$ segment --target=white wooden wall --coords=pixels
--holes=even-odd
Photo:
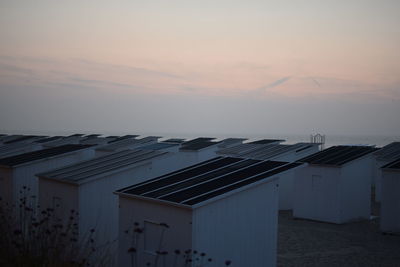
[[[26,197],[34,196],[39,197],[38,186],[38,178],[35,176],[36,174],[48,171],[85,160],[93,157],[94,153],[93,149],[83,149],[80,150],[46,159],[35,162],[29,163],[22,165],[13,168],[13,202],[17,204],[20,197],[20,190],[25,186],[31,189],[30,190]]]
[[[336,223],[340,223],[340,184],[339,186],[341,172],[341,168],[333,167],[308,165],[307,167],[301,168],[295,170],[295,190],[293,206],[293,217]]]
[[[280,175],[279,180],[279,210],[289,210],[293,209],[294,188],[294,183],[295,175],[294,170]],[[310,148],[297,153],[294,152],[286,153],[273,158],[272,160],[281,161],[292,162],[318,152],[318,146],[314,146]]]
[[[199,251],[203,251],[214,259],[208,266],[224,266],[224,260],[231,260],[234,266],[276,266],[277,254],[278,186],[278,181],[274,180],[237,193],[195,209],[193,216],[193,249]]]
[[[361,220],[370,218],[371,212],[371,191],[372,175],[370,167],[373,163],[373,159],[372,155],[367,155],[342,166],[340,181],[341,218],[342,223]]]
[[[169,225],[169,229],[164,232],[161,249],[169,252],[164,265],[160,264],[159,266],[174,266],[174,250],[179,249],[181,252],[191,248],[192,214],[191,210],[169,205],[143,200],[129,198],[123,197],[119,197],[119,227],[118,266],[122,267],[131,266],[131,260],[130,255],[127,251],[132,246],[132,237],[124,232],[128,230],[132,231],[135,222],[140,223],[140,227],[143,227],[145,221],[157,224],[161,223],[165,223]],[[145,262],[151,262],[153,266],[155,256],[150,252],[151,248],[145,246],[145,241],[159,241],[159,237],[154,236],[154,232],[151,228],[148,234],[141,234],[139,240],[137,248],[138,254],[139,266],[146,266]],[[184,266],[182,264],[178,266]]]
[[[390,162],[386,161],[383,161],[375,160],[374,168],[374,178],[373,176],[375,187],[375,201],[377,202],[381,202],[382,194],[382,172],[381,167],[386,164]]]
[[[385,232],[400,233],[400,175],[400,171],[392,171],[387,170],[383,171],[382,184],[382,192],[380,224],[380,231]]]

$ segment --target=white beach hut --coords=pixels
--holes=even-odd
[[[96,156],[101,156],[120,151],[128,149],[133,149],[148,145],[157,143],[157,140],[161,137],[151,136],[150,136],[138,139],[134,138],[122,138],[112,141],[107,144],[96,147]]]
[[[185,153],[183,154],[186,158],[191,159],[192,162],[199,162],[207,160],[216,156],[216,153],[218,149],[219,142],[210,141],[216,138],[200,137],[182,143],[180,147],[180,151]]]
[[[243,158],[247,158],[265,160],[271,160],[292,162],[315,153],[319,151],[319,144],[309,143],[300,143],[289,145],[272,143],[274,144],[261,144],[247,143],[241,145],[219,150],[217,153],[220,155],[230,155]],[[293,208],[294,172],[286,172],[279,177],[279,210],[289,210]]]
[[[224,266],[224,260],[231,260],[234,266],[276,266],[277,252],[277,216],[278,204],[277,175],[301,165],[300,163],[291,163],[245,159],[226,157],[218,157],[212,160],[126,188],[117,192],[119,196],[119,266],[129,266],[133,255],[127,252],[136,249],[135,258],[138,262],[138,266],[145,266],[146,262],[162,261],[167,266],[174,266],[175,257],[174,250],[184,251],[188,249],[192,251],[193,261],[204,252],[213,259],[207,266]],[[135,245],[130,234],[134,228],[135,222],[144,230],[143,234]],[[165,256],[165,250],[170,254]],[[169,228],[165,229],[167,224]],[[194,251],[198,252],[197,256]]]
[[[4,158],[0,158],[0,196],[6,203],[18,204],[18,201],[21,196],[20,192],[24,187],[29,188],[29,192],[25,192],[27,197],[34,196],[38,197],[38,181],[35,175],[36,173],[46,171],[84,160],[94,156],[94,152],[90,145],[65,145],[59,147],[44,149]]]
[[[380,230],[383,232],[400,234],[400,158],[382,167],[382,197],[381,201],[380,222]]]
[[[308,163],[307,167],[296,170],[295,175],[295,189],[293,207],[293,217],[302,218],[340,224],[352,221],[370,218],[371,181],[372,177],[371,169],[370,165],[374,163],[372,153],[377,150],[373,147],[353,146],[334,146],[305,158],[299,161]]]
[[[69,214],[69,210],[73,209],[79,212],[79,234],[82,236],[94,227],[97,233],[96,240],[98,244],[112,244],[118,237],[118,197],[112,193],[121,188],[179,169],[192,165],[198,162],[184,157],[182,152],[173,153],[162,151],[167,148],[163,146],[155,150],[125,150],[99,157],[45,173],[38,174],[40,191],[39,200],[40,205],[45,208],[49,207],[53,208],[58,206],[59,214]],[[116,248],[110,247],[111,250]]]
[[[63,137],[60,139],[55,140],[47,142],[42,146],[46,147],[54,147],[71,144],[80,144],[80,141],[84,139],[83,134],[74,134],[72,135]]]
[[[382,171],[381,167],[395,160],[400,158],[400,142],[393,142],[383,147],[374,153],[375,159],[375,164],[371,166],[373,166],[373,183],[375,186],[375,201],[379,202],[381,201],[382,189],[381,191],[382,185]]]

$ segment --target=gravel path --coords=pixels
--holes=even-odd
[[[400,266],[400,236],[388,235],[384,235],[379,232],[379,219],[341,225],[294,219],[292,217],[292,213],[288,211],[282,211],[279,215],[278,260],[278,266],[338,266],[342,267],[349,266],[391,266]],[[378,214],[379,208],[376,204],[373,208],[373,213]]]

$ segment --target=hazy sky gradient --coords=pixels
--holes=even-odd
[[[4,131],[17,130],[59,131],[100,131],[166,133],[222,133],[239,134],[286,133],[307,134],[315,131],[330,134],[400,135],[400,52],[400,1],[394,0],[303,1],[219,0],[190,1],[186,0],[108,1],[0,1],[0,129]]]

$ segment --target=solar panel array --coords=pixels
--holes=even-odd
[[[3,144],[10,144],[19,142],[28,140],[32,139],[36,139],[43,138],[45,137],[43,136],[28,135],[24,136],[23,136],[13,139],[12,140],[3,142]]]
[[[140,149],[145,150],[158,150],[167,149],[173,147],[179,146],[179,144],[173,143],[159,142],[161,143],[157,143],[144,146],[141,146]]]
[[[120,148],[131,147],[137,147],[152,143],[156,140],[155,137],[144,137],[146,138],[137,139],[129,138],[121,139],[120,141],[116,142],[109,142],[109,143],[96,148],[96,150],[109,151],[114,151]]]
[[[283,142],[286,140],[278,139],[260,139],[262,140],[258,140],[250,142],[248,143],[252,144],[269,144],[281,142]]]
[[[387,164],[382,167],[384,169],[395,169],[400,170],[400,159],[398,159],[396,160],[391,162]]]
[[[228,157],[218,157],[211,160],[165,175],[132,186],[118,191],[123,193],[182,204],[191,206],[225,193],[261,180],[279,173],[301,165],[301,163],[292,163],[272,161],[266,161]]]
[[[182,143],[181,148],[181,150],[197,151],[216,144],[220,142],[216,142],[210,141],[216,138],[202,137],[198,137],[200,138],[193,139]]]
[[[367,146],[334,146],[299,160],[299,162],[306,162],[312,164],[330,165],[339,166],[349,162],[363,156],[374,152],[379,149],[373,147]]]
[[[119,137],[115,137],[117,138],[109,142],[110,144],[116,142],[117,142],[128,139],[133,139],[139,136],[140,135],[126,135]]]
[[[180,144],[185,142],[185,139],[177,138],[171,138],[164,141],[165,142],[172,143],[176,143]]]
[[[88,178],[100,175],[132,165],[146,162],[169,152],[134,150],[125,150],[119,152],[96,158],[78,163],[45,173],[38,174],[39,177],[42,177],[67,181],[77,183],[84,182]]]
[[[226,155],[239,156],[245,153],[247,153],[267,146],[269,145],[256,144],[244,143],[246,144],[242,144],[228,148],[219,150],[217,153],[222,155]]]
[[[70,145],[65,145],[57,147],[40,150],[35,151],[13,156],[0,159],[0,165],[8,166],[13,167],[11,166],[16,166],[21,164],[33,161],[42,159],[59,155],[66,153],[75,151],[91,147],[91,145],[78,145],[68,144]]]
[[[251,158],[263,160],[271,159],[277,156],[279,156],[289,152],[293,152],[298,153],[305,150],[314,147],[308,143],[299,143],[291,145],[271,144],[259,144],[247,143],[236,146],[218,151],[217,153],[223,155],[228,155],[246,158]]]
[[[383,147],[374,153],[375,156],[380,160],[392,160],[399,159],[400,157],[400,142],[393,142]]]
[[[53,141],[58,140],[64,138],[61,136],[52,136],[54,137],[43,138],[36,141],[33,142],[35,143],[44,143]]]

